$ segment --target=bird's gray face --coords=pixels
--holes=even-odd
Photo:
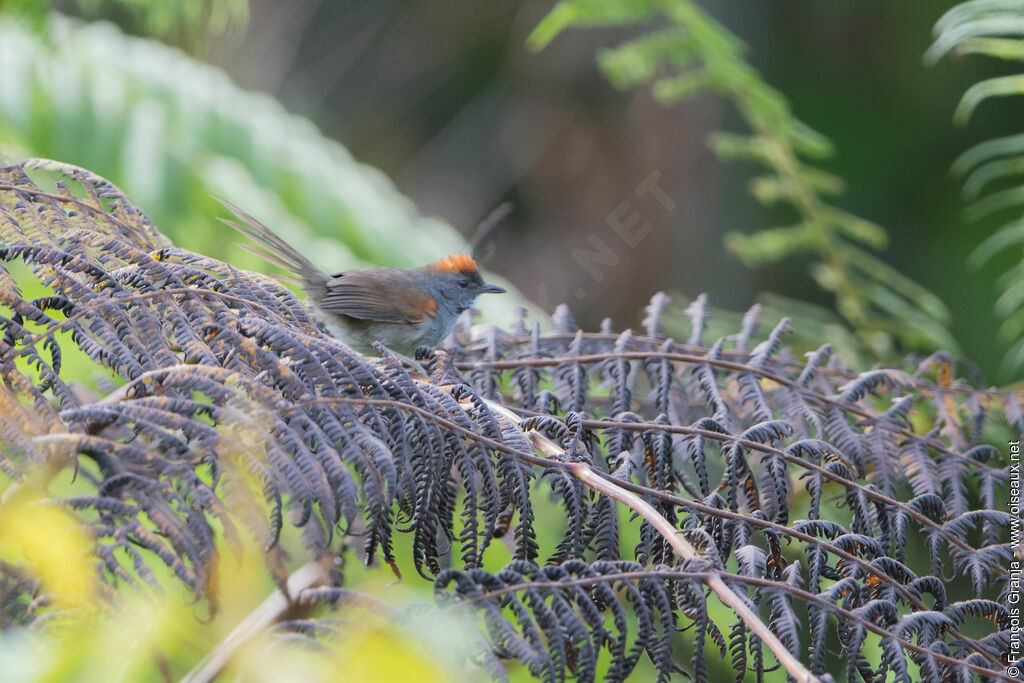
[[[479,295],[483,293],[502,293],[506,290],[498,286],[485,283],[478,272],[470,273],[456,273],[446,274],[446,278],[439,292],[441,298],[459,314],[471,307]]]

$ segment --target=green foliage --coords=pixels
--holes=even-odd
[[[262,220],[330,272],[366,265],[416,266],[450,253],[469,250],[466,241],[445,222],[423,217],[380,171],[357,162],[342,145],[323,136],[310,120],[290,114],[271,96],[239,90],[224,73],[154,41],[126,36],[110,23],[84,24],[53,15],[44,35],[0,14],[0,59],[5,75],[0,80],[0,148],[12,162],[37,154],[88,167],[126,189],[174,242],[247,268],[263,268],[259,259],[231,245],[234,233],[215,219],[224,213],[212,195],[228,198]],[[506,320],[524,300],[514,294],[481,302],[480,309]]]
[[[863,346],[876,356],[890,356],[897,342],[905,348],[957,350],[957,344],[946,328],[950,318],[944,304],[929,291],[905,277],[870,251],[885,248],[888,236],[883,228],[832,205],[829,198],[842,192],[842,180],[810,163],[832,155],[832,143],[793,116],[785,97],[769,86],[743,58],[743,44],[690,0],[620,0],[602,3],[585,0],[563,0],[552,10],[530,36],[529,46],[540,50],[565,29],[575,26],[642,25],[651,31],[597,55],[601,67],[615,87],[626,88],[649,85],[654,96],[667,105],[709,90],[734,103],[750,129],[750,134],[718,133],[711,138],[712,149],[723,159],[751,161],[766,171],[751,182],[751,193],[765,205],[787,205],[798,217],[793,225],[748,234],[734,233],[727,235],[726,245],[748,265],[768,265],[802,253],[815,258],[812,274],[818,284],[836,297],[837,310],[856,332]]]
[[[72,0],[71,4],[86,16],[91,17],[102,11],[128,14],[127,19],[134,19],[148,35],[165,38],[179,38],[188,43],[195,43],[202,39],[222,36],[234,27],[243,26],[249,21],[249,0],[194,0],[169,2],[165,0]],[[0,4],[0,11],[8,15],[22,17],[38,30],[44,29],[52,0],[8,0]]]
[[[971,223],[998,218],[1007,222],[986,238],[970,256],[969,263],[977,269],[994,262],[1004,251],[1011,250],[1019,259],[999,279],[1002,292],[995,305],[996,312],[1005,320],[997,334],[1009,347],[1003,366],[1009,373],[1024,368],[1024,219],[1020,216],[1024,201],[1024,185],[1020,185],[1020,176],[1024,175],[1024,134],[1015,134],[979,143],[964,152],[953,164],[953,174],[964,179],[963,197],[972,202],[963,211],[964,220]],[[1024,61],[1024,2],[1009,0],[974,0],[959,5],[948,11],[935,25],[935,40],[925,55],[926,63],[933,64],[951,51],[959,55],[978,54],[1014,62]],[[966,126],[977,107],[988,98],[1024,94],[1024,74],[991,78],[971,86],[964,94],[954,114],[954,123]]]

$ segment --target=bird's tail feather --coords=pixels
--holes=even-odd
[[[259,221],[235,205],[221,198],[215,198],[238,218],[240,223],[229,219],[219,218],[222,222],[254,241],[255,245],[241,244],[239,246],[269,262],[293,273],[308,287],[322,285],[329,277],[326,273]]]

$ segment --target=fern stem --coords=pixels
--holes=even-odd
[[[573,462],[566,465],[572,474],[588,487],[630,508],[639,514],[668,542],[679,557],[685,560],[701,560],[701,555],[697,549],[685,539],[673,525],[652,506],[640,497],[602,476],[588,464],[583,462]],[[759,617],[743,598],[736,593],[725,583],[717,569],[709,568],[700,580],[714,592],[722,603],[734,611],[737,615],[772,651],[779,662],[795,680],[801,683],[822,683],[820,678],[811,673],[784,645],[772,630]],[[531,429],[526,435],[537,449],[549,456],[564,455],[564,451],[553,442]],[[490,409],[514,421],[518,421],[518,415],[496,402],[483,399]]]
[[[588,429],[603,429],[612,428],[636,431],[655,428],[676,434],[695,435],[718,441],[736,443],[744,448],[774,455],[792,464],[821,475],[825,478],[846,488],[859,490],[870,499],[903,511],[921,525],[933,529],[944,537],[946,541],[968,552],[977,552],[975,548],[949,533],[944,526],[901,502],[784,451],[761,443],[718,432],[692,427],[646,423],[583,420],[580,425]],[[357,405],[385,405],[415,412],[447,428],[458,430],[468,434],[464,428],[420,408],[388,399],[333,397],[295,403],[294,408],[301,408],[318,403],[342,402]],[[474,439],[489,446],[521,458],[531,464],[545,466],[568,466],[564,464],[530,456],[504,444],[473,433]],[[562,454],[562,450],[542,436],[531,431],[527,436],[533,445],[549,456]],[[490,409],[516,423],[522,419],[515,412],[493,401],[482,399]],[[1008,569],[992,562],[986,562],[988,566],[997,573],[1008,574]],[[664,493],[650,489],[651,494]],[[542,440],[551,446],[539,445]],[[154,371],[154,375],[164,371]]]
[[[850,623],[860,624],[867,630],[883,638],[890,638],[904,648],[919,654],[927,654],[936,660],[952,667],[963,666],[969,670],[987,677],[1009,682],[1018,680],[1002,672],[980,666],[976,663],[932,651],[885,628],[853,611],[831,603],[820,596],[794,586],[752,576],[728,573],[729,579],[751,586],[781,590],[808,603],[813,603]],[[705,580],[710,574],[706,571],[694,572],[660,569],[604,574],[600,576],[553,581],[529,581],[511,584],[466,598],[445,609],[450,611],[505,595],[533,588],[563,589],[567,587],[584,586],[602,583],[609,584],[620,581],[633,581],[646,578],[662,578],[666,580]],[[992,658],[990,652],[981,652],[995,662],[999,660]]]
[[[583,363],[597,363],[616,358],[644,360],[648,358],[674,360],[685,363],[704,363],[730,370],[752,372],[787,386],[794,386],[795,382],[768,370],[749,366],[750,352],[733,349],[723,349],[720,358],[710,359],[706,357],[707,348],[686,344],[674,344],[674,351],[660,351],[656,348],[666,340],[637,335],[633,336],[634,341],[650,343],[652,348],[644,350],[614,351],[573,356],[527,357],[523,358],[507,357],[497,360],[458,360],[455,364],[457,368],[464,369],[483,367],[496,370],[508,370],[523,367],[548,367],[571,361]],[[937,387],[923,380],[919,380],[918,391],[925,396],[938,391],[967,396],[987,396],[998,397],[1024,394],[1023,390],[1008,388],[1001,389],[993,387],[985,389],[956,385]],[[827,367],[815,368],[815,374],[830,378],[856,379],[861,373]],[[620,337],[620,333],[583,333],[582,338],[586,340],[614,342]],[[778,367],[802,370],[805,366],[791,359],[774,358]],[[550,333],[542,336],[545,341],[572,339],[576,334]],[[509,343],[529,343],[529,337],[510,338]]]
[[[699,554],[661,514],[634,492],[611,480],[606,474],[594,469],[585,463],[569,463],[548,460],[546,464],[568,468],[586,485],[630,507],[644,517],[672,546],[682,558],[698,558]],[[921,609],[927,609],[919,597],[913,595],[901,584],[879,571],[871,564],[824,541],[786,528],[785,533],[821,547],[860,566],[864,571],[892,585],[912,604]],[[766,528],[774,528],[780,526],[764,520],[752,519],[733,513],[683,499],[664,491],[659,491],[628,482],[626,486],[674,505],[698,510],[703,513],[733,519],[739,519]],[[564,451],[547,437],[531,430],[525,434],[534,447],[549,458],[564,455]],[[705,576],[696,577],[713,589],[727,606],[733,607],[712,584],[713,579],[731,596],[745,603],[721,580],[721,573],[713,569]],[[613,426],[625,429],[648,429],[657,425],[642,423],[613,423],[585,420],[580,423],[587,428],[598,429]],[[774,453],[796,464],[800,464],[812,469],[816,468],[780,450],[771,448],[759,443],[740,439],[740,443],[745,447]],[[991,660],[991,655],[977,641],[950,627],[950,634],[973,650]],[[519,422],[520,416],[502,404],[486,399],[482,399],[489,409],[514,423]],[[534,458],[502,444],[491,443],[502,450],[515,455],[532,464],[538,464]],[[920,522],[945,531],[941,525],[936,525],[928,518],[908,508],[907,512]],[[681,433],[699,433],[706,438],[723,437],[715,432],[680,427]],[[738,614],[756,634],[761,635],[738,610]],[[763,627],[763,622],[748,608],[751,616]],[[886,498],[886,501],[903,508],[903,503]],[[993,569],[1007,573],[1006,568],[992,564]],[[832,473],[819,469],[819,473],[832,477]],[[947,536],[947,541],[954,543],[959,540]],[[842,479],[843,485],[857,483]],[[780,641],[779,648],[788,653]],[[634,500],[645,509],[634,506]],[[821,679],[811,678],[805,680],[816,681]],[[798,665],[803,666],[790,655]],[[971,550],[966,544],[960,544]]]
[[[793,678],[802,683],[821,683],[821,679],[813,674],[787,649],[776,635],[749,606],[746,601],[726,584],[717,570],[710,568],[701,579],[718,597],[721,602],[734,611],[753,633],[757,635],[772,651],[779,662]],[[658,513],[654,507],[638,496],[602,477],[587,463],[577,462],[569,465],[569,469],[585,485],[627,506],[639,514],[661,534],[682,559],[700,559],[700,554],[665,517]]]
[[[324,582],[325,574],[323,567],[316,563],[308,563],[291,574],[282,590],[277,590],[269,596],[253,611],[248,615],[201,661],[181,679],[181,683],[210,683],[215,680],[237,651],[246,643],[282,618],[294,605],[294,598],[302,591]]]
[[[490,369],[501,370],[514,369],[520,367],[550,367],[569,361],[587,364],[595,364],[614,359],[636,360],[661,359],[687,364],[707,364],[717,368],[751,373],[791,389],[798,389],[823,404],[835,405],[849,413],[865,419],[877,418],[879,414],[861,408],[855,404],[800,386],[797,382],[769,370],[753,367],[746,363],[718,358],[708,358],[703,355],[651,350],[653,351],[611,351],[603,353],[575,356],[559,356],[540,358],[512,358],[499,361],[471,361],[456,363],[456,367],[467,368],[486,367]],[[906,438],[918,441],[937,451],[953,457],[970,467],[981,469],[994,469],[987,465],[966,457],[960,452],[949,448],[938,439],[921,436],[908,429],[900,428],[894,431]],[[1024,397],[1024,391],[970,391],[960,388],[959,392],[977,396],[988,395],[996,396],[1014,394]],[[935,387],[932,392],[947,394],[958,393],[958,387],[941,388]],[[651,425],[640,425],[647,429]],[[849,374],[852,379],[857,375]]]

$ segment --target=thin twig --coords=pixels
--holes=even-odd
[[[508,358],[492,361],[471,359],[456,361],[456,367],[466,369],[482,366],[509,369],[526,365],[550,365],[578,359],[583,356],[535,358]],[[991,387],[984,389],[961,386],[940,387],[927,380],[919,379],[917,387],[921,393],[940,392],[960,394],[970,396],[982,396],[1003,397],[1013,395],[1024,396],[1024,390],[1008,388],[1016,385],[1001,388]],[[813,368],[814,375],[823,375],[828,378],[856,379],[861,373],[825,366]],[[634,334],[632,340],[637,343],[650,345],[650,349],[639,353],[651,352],[653,358],[668,352],[657,351],[667,339]],[[751,350],[721,349],[721,360],[727,362],[734,359],[742,363],[748,362],[753,354]],[[580,332],[579,336],[585,340],[614,343],[621,338],[621,333]],[[675,354],[699,354],[708,352],[706,347],[677,342],[672,345]],[[540,336],[541,341],[573,341],[578,333],[548,332]],[[773,363],[800,371],[806,368],[805,364],[789,358],[773,357]],[[532,341],[530,336],[507,335],[502,340],[507,345],[528,346]],[[471,346],[468,350],[475,350],[478,346]],[[618,352],[609,352],[612,357]],[[745,365],[748,370],[756,370]]]
[[[300,568],[290,575],[286,583],[288,596],[278,589],[239,623],[226,638],[222,641],[182,679],[180,683],[212,683],[234,656],[245,644],[282,618],[293,605],[294,597],[304,590],[322,583],[326,577],[322,566],[316,563],[310,563]]]

